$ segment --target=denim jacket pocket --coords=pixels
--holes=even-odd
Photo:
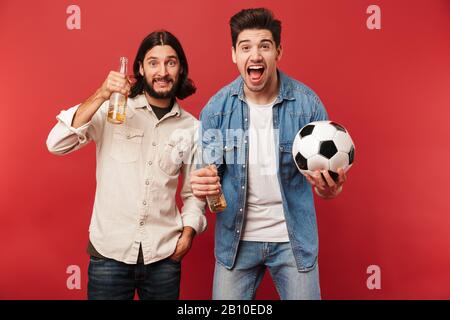
[[[113,135],[112,140],[110,153],[111,157],[120,162],[124,163],[137,161],[140,153],[144,131],[142,130],[129,127],[121,127],[117,126],[113,131]]]
[[[242,145],[237,142],[233,140],[224,140],[223,152],[224,162],[230,174],[230,176],[236,179],[239,178],[239,167],[245,164],[244,149]]]

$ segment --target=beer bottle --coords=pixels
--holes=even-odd
[[[122,124],[125,120],[126,105],[127,101],[127,96],[122,94],[118,92],[113,92],[110,98],[107,119],[110,123],[117,124]],[[119,72],[125,75],[127,74],[127,67],[128,59],[125,57],[120,57],[120,67]]]
[[[206,199],[208,204],[209,210],[213,213],[218,213],[225,210],[227,207],[227,203],[223,193],[220,189],[220,194],[212,196],[206,196]],[[210,170],[215,171],[215,165],[206,165],[205,167],[209,169]]]

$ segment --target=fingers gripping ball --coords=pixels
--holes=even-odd
[[[332,178],[337,182],[338,176],[338,168],[342,168],[346,173],[354,163],[355,149],[354,144],[347,130],[341,125],[332,121],[316,121],[308,124],[301,129],[294,138],[292,152],[297,168],[303,173],[313,175],[315,170],[327,170]]]

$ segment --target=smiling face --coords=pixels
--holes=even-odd
[[[276,86],[277,78],[277,63],[280,59],[282,54],[282,50],[281,46],[277,47],[270,31],[265,29],[246,29],[239,34],[236,43],[236,47],[232,49],[232,55],[233,61],[237,66],[240,73],[245,83],[246,88],[253,93],[264,93]]]
[[[180,76],[182,70],[179,59],[175,51],[171,46],[165,45],[157,45],[146,53],[143,62],[140,67],[140,74],[145,78],[144,89],[151,97],[158,99],[166,99],[174,97],[177,89]]]

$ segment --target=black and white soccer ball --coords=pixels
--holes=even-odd
[[[346,173],[354,163],[355,149],[354,144],[347,130],[341,125],[332,121],[316,121],[308,124],[299,130],[293,142],[292,152],[297,168],[303,173],[313,175],[315,170],[327,170],[332,178],[337,182],[338,176],[337,169],[342,167]]]

